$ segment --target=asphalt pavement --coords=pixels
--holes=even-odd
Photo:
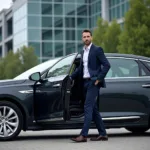
[[[89,135],[88,142],[84,143],[76,143],[70,140],[70,138],[78,136],[80,132],[80,130],[58,130],[38,131],[33,131],[21,132],[17,139],[13,141],[5,142],[0,142],[0,150],[150,150],[150,130],[143,134],[137,135],[131,133],[123,128],[119,129],[108,129],[107,131],[109,139],[108,141],[90,141],[89,138],[97,135],[97,130],[91,130],[89,131]]]

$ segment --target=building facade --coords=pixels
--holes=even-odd
[[[83,46],[81,39],[81,34],[83,29],[87,28],[93,30],[96,26],[97,19],[100,17],[111,22],[113,19],[117,19],[119,24],[123,23],[123,18],[125,13],[129,8],[129,0],[14,0],[13,5],[8,10],[4,10],[0,12],[0,56],[4,57],[11,48],[15,53],[19,47],[25,46],[31,46],[35,48],[35,52],[38,57],[40,62],[42,62],[54,57],[64,56],[71,53],[76,52],[81,50]]]

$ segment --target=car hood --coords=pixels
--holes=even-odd
[[[11,85],[21,84],[25,82],[27,80],[23,79],[25,80],[19,80],[10,79],[6,80],[0,80],[0,86]]]

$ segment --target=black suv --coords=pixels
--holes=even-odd
[[[79,65],[81,54],[72,54],[62,58],[58,58],[43,63],[25,72],[13,79],[0,81],[0,140],[10,140],[15,138],[19,134],[21,130],[31,130],[74,129],[78,129],[82,127],[84,118],[84,112],[83,108],[84,104],[84,99],[82,95],[82,89],[79,78],[73,81],[70,80],[69,75],[76,70]],[[150,58],[132,55],[116,54],[106,54],[107,57],[111,65],[111,67],[105,79],[106,83],[106,88],[101,88],[98,100],[99,109],[102,117],[105,124],[106,128],[114,128],[124,127],[128,130],[134,132],[144,132],[149,129],[150,125]],[[95,128],[95,126],[92,122],[91,128]]]

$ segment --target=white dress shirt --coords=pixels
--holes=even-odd
[[[88,69],[88,59],[89,53],[92,43],[87,47],[86,49],[84,45],[83,50],[84,50],[83,59],[83,78],[90,78],[90,75]]]

